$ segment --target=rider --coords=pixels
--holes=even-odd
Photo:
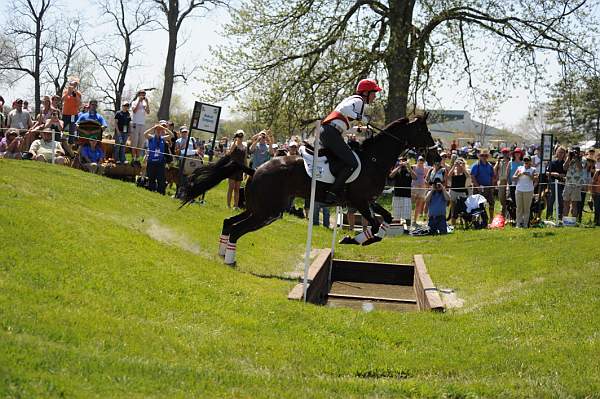
[[[358,163],[350,148],[345,142],[342,136],[350,127],[350,123],[355,120],[367,122],[366,116],[364,114],[365,105],[370,104],[375,100],[376,93],[382,90],[374,79],[363,79],[357,85],[355,94],[343,100],[322,122],[323,129],[320,138],[322,145],[330,150],[344,165],[343,169],[339,171],[334,182],[331,187],[326,193],[325,203],[335,203],[342,200],[345,182],[352,174],[358,166]]]

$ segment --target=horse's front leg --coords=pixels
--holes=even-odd
[[[360,233],[354,237],[347,236],[339,242],[341,244],[353,244],[368,245],[374,242],[380,241],[382,239],[374,235],[379,232],[379,224],[375,217],[370,204],[367,200],[362,203],[358,204],[354,204],[362,216],[366,218],[370,226],[364,231]]]

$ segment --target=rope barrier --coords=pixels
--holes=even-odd
[[[149,150],[147,148],[137,147],[129,145],[116,143],[108,143],[97,139],[85,137],[80,136],[75,134],[71,134],[65,131],[61,132],[52,131],[53,137],[53,143],[54,141],[54,134],[61,133],[61,140],[68,140],[69,137],[73,137],[89,141],[93,141],[101,143],[109,144],[115,146],[123,147],[133,149],[144,151],[144,152]],[[199,155],[190,157],[191,156],[186,156],[173,154],[169,152],[164,152],[156,151],[156,153],[177,157],[178,161],[179,159],[194,160],[203,159],[203,156]],[[11,129],[14,130],[18,130],[28,132],[37,132],[41,133],[43,130],[21,129]],[[9,130],[9,128],[0,128],[0,130]],[[164,137],[169,137],[167,136],[161,136]]]

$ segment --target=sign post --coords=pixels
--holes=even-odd
[[[214,147],[220,119],[221,110],[221,106],[212,105],[196,101],[190,122],[188,136],[185,145],[183,155],[179,163],[179,184],[178,189],[183,186],[184,180],[184,168],[187,156],[187,152],[193,129],[212,133],[213,135],[211,153],[214,153]],[[209,155],[209,161],[212,161],[212,155]]]

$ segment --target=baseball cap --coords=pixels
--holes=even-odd
[[[298,147],[298,145],[297,141],[293,140],[290,140],[288,144],[288,148],[289,147],[295,146]]]
[[[242,129],[238,129],[235,134],[234,137],[244,137],[245,133]]]
[[[189,132],[189,130],[187,126],[181,126],[179,129],[180,132]]]
[[[531,161],[531,157],[529,155],[525,155],[523,158],[523,161]]]
[[[510,149],[506,147],[503,147],[501,150],[502,153],[510,153]]]
[[[426,159],[422,156],[419,156],[417,160],[419,161],[423,161]]]

